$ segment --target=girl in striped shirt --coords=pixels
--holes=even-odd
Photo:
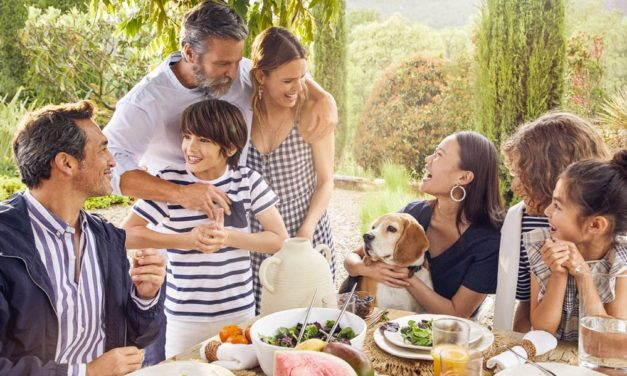
[[[525,244],[529,252],[530,268],[532,272],[531,287],[531,323],[534,328],[554,333],[558,339],[574,341],[578,338],[579,295],[598,298],[586,300],[586,312],[595,312],[599,316],[610,316],[621,319],[627,319],[627,278],[618,278],[613,281],[590,281],[590,272],[607,274],[612,276],[627,275],[627,199],[627,149],[616,154],[610,163],[591,160],[574,163],[561,175],[554,190],[552,202],[545,211],[550,223],[550,230],[535,230],[525,235]]]
[[[246,167],[237,166],[239,156],[247,141],[246,125],[239,109],[226,101],[210,99],[191,105],[182,113],[182,148],[186,163],[181,166],[173,166],[159,172],[159,177],[181,185],[197,183],[211,184],[225,192],[230,202],[230,215],[225,216],[220,208],[215,221],[210,220],[204,212],[184,208],[178,204],[145,200],[138,201],[124,223],[127,233],[127,247],[132,248],[165,248],[168,256],[165,311],[168,322],[166,329],[166,358],[178,353],[189,347],[216,334],[224,325],[242,323],[254,317],[255,311],[251,265],[249,250],[274,254],[288,234],[276,206],[278,199],[259,173]],[[249,216],[253,216],[263,225],[263,232],[250,233]]]

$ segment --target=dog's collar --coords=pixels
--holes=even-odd
[[[416,273],[420,271],[422,267],[423,266],[420,265],[416,266],[410,266],[408,267],[409,271],[409,277],[411,277]]]

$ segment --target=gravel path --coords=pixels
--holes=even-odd
[[[346,278],[347,274],[343,266],[343,262],[345,255],[360,245],[361,241],[361,237],[359,213],[362,199],[365,196],[366,192],[335,189],[332,196],[329,208],[329,214],[331,222],[336,252],[336,282],[338,286]],[[129,211],[129,207],[125,206],[117,206],[106,209],[92,211],[101,214],[114,224],[119,225]]]

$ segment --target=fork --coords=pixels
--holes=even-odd
[[[553,376],[557,376],[556,374],[540,365],[526,358],[514,351],[511,347],[507,347],[507,351],[508,350],[513,353],[518,357],[524,360],[525,362],[530,364],[534,366],[544,373]]]

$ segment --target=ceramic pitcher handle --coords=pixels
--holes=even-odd
[[[332,254],[330,248],[325,244],[320,244],[315,247],[315,251],[320,252],[322,251],[323,254],[330,266],[331,264],[332,266]]]
[[[272,265],[280,265],[282,261],[279,257],[269,257],[262,262],[260,266],[259,273],[260,282],[263,287],[267,288],[270,293],[274,293],[274,287],[269,281],[267,277],[268,268]]]

